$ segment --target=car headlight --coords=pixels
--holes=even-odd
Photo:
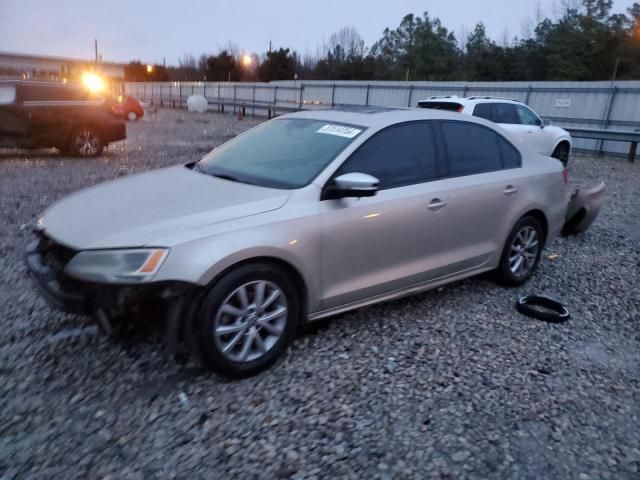
[[[139,283],[151,280],[168,255],[168,249],[124,249],[122,250],[94,250],[82,251],[73,257],[65,268],[65,273],[72,277],[83,280],[106,283]]]

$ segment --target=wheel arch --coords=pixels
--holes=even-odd
[[[569,151],[571,151],[572,147],[572,143],[570,139],[564,137],[557,140],[553,149],[554,152],[560,145],[565,144],[569,147]]]
[[[66,137],[66,144],[69,144],[75,131],[82,127],[89,127],[94,128],[99,135],[103,145],[106,145],[103,128],[99,124],[92,120],[86,121],[79,120],[74,122],[69,126]]]
[[[250,256],[237,261],[227,266],[216,274],[207,284],[206,289],[210,288],[224,276],[230,272],[236,269],[249,264],[265,264],[272,265],[281,269],[291,276],[294,285],[301,299],[300,305],[302,309],[302,318],[306,319],[309,307],[309,295],[307,282],[299,269],[290,262],[282,258],[269,255],[259,255],[257,256]]]
[[[543,229],[543,235],[546,243],[548,237],[549,231],[549,225],[547,217],[543,211],[538,209],[533,209],[528,211],[523,215],[519,218],[523,218],[527,216],[531,216],[537,219],[540,223]]]

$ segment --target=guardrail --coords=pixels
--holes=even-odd
[[[205,97],[209,106],[213,106],[217,108],[218,112],[225,113],[225,107],[233,107],[234,113],[238,112],[245,116],[248,108],[254,116],[256,110],[262,110],[266,112],[266,116],[270,119],[278,115],[278,111],[287,113],[304,110],[299,106],[290,106],[280,105],[275,102],[259,101],[246,101],[237,99],[225,98],[217,98]],[[157,105],[164,107],[182,108],[186,106],[186,98],[169,96],[157,98],[138,98],[154,106]]]
[[[628,162],[634,163],[636,154],[638,142],[640,142],[640,131],[631,132],[627,131],[608,130],[598,129],[574,128],[565,128],[572,136],[574,138],[578,138],[598,140],[602,142],[606,141],[621,142],[629,142],[630,146],[628,154]]]
[[[292,111],[324,109],[342,106],[369,106],[406,107],[415,106],[418,100],[434,95],[490,95],[513,98],[528,104],[546,119],[552,120],[554,124],[574,132],[574,150],[624,155],[635,160],[635,131],[640,130],[640,120],[637,115],[640,104],[640,81],[615,82],[532,82],[528,85],[521,82],[470,83],[450,82],[373,82],[321,81],[267,83],[190,82],[128,83],[123,85],[124,91],[152,104],[185,108],[189,95],[201,95],[207,98],[210,110],[271,117]],[[628,152],[623,142],[631,143],[631,148]]]

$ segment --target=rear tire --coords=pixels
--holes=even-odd
[[[555,148],[551,156],[552,157],[557,159],[561,161],[564,166],[567,167],[569,161],[570,153],[570,146],[566,142],[562,142]]]
[[[269,367],[283,354],[295,335],[301,320],[301,302],[296,287],[285,271],[273,265],[261,263],[244,265],[226,274],[212,286],[204,298],[195,319],[194,328],[203,362],[208,367],[225,377],[240,378],[253,375]]]
[[[516,224],[510,233],[504,246],[499,265],[495,272],[497,282],[504,286],[518,286],[528,281],[538,267],[542,251],[544,247],[544,233],[540,222],[537,218],[528,215],[521,218]]]

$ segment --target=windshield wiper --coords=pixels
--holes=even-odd
[[[203,172],[204,171],[199,162],[193,162],[185,165],[186,167],[191,169],[195,171]]]
[[[215,177],[231,181],[242,183],[248,183],[246,182],[241,180],[231,175],[219,173],[212,173],[211,175]]]
[[[217,172],[213,172],[209,171],[200,165],[200,161],[195,163],[190,167],[195,171],[218,178],[239,183],[243,183],[252,185],[256,185],[255,184],[245,179],[240,178],[229,174]]]

